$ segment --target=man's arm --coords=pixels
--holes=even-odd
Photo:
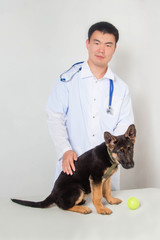
[[[48,99],[46,107],[47,118],[47,122],[50,134],[55,146],[57,154],[59,160],[62,160],[62,165],[63,171],[67,173],[68,174],[72,174],[72,170],[75,170],[74,164],[74,160],[77,160],[77,156],[75,152],[73,150],[72,152],[72,147],[70,144],[68,135],[66,127],[66,121],[67,113],[69,105],[68,100],[68,90],[66,85],[67,84],[59,81],[57,81]]]
[[[51,110],[46,109],[47,117],[47,122],[50,134],[55,146],[57,154],[59,160],[62,160],[62,169],[65,173],[73,175],[71,174],[73,174],[72,170],[75,171],[74,160],[76,161],[77,159],[77,154],[73,151],[71,146],[69,142],[68,136],[65,124],[65,117],[63,114],[59,113],[55,113],[50,111]]]
[[[129,125],[134,123],[134,118],[131,99],[128,88],[127,86],[123,101],[121,107],[120,111],[119,118],[116,128],[114,130],[114,135],[117,136],[123,134],[124,134],[127,129]]]

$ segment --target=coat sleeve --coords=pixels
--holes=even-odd
[[[46,106],[47,124],[48,124],[49,132],[50,134],[56,149],[58,160],[62,159],[63,155],[67,150],[71,150],[72,148],[70,144],[66,127],[66,123],[68,107],[68,94],[67,83],[58,81],[55,85],[48,99]]]
[[[134,118],[132,106],[131,97],[129,93],[128,87],[126,87],[126,89],[122,103],[119,116],[118,122],[114,130],[114,135],[116,136],[124,134],[129,126],[130,125],[134,123]]]

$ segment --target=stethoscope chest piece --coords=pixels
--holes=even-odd
[[[106,111],[107,113],[108,114],[114,115],[113,114],[113,110],[111,106],[109,106]]]

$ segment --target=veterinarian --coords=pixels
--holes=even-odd
[[[112,58],[116,49],[119,36],[118,30],[111,24],[107,22],[100,22],[91,26],[88,32],[88,38],[86,41],[86,47],[88,51],[88,61],[81,62],[73,65],[70,69],[61,74],[50,94],[46,107],[48,128],[55,145],[58,159],[56,168],[54,181],[56,180],[62,170],[67,174],[73,174],[73,171],[76,171],[74,164],[74,160],[76,161],[78,156],[90,149],[104,142],[104,132],[107,131],[114,135],[119,135],[124,134],[129,125],[134,122],[131,99],[127,85],[115,74],[111,70],[108,64]],[[111,186],[113,190],[118,190],[120,187],[120,171],[118,170],[117,172],[112,178]]]

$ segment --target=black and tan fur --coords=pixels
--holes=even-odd
[[[91,209],[83,205],[85,202],[84,198],[86,194],[92,193],[92,200],[94,205],[96,209],[99,214],[110,214],[113,212],[108,208],[103,206],[101,201],[103,196],[109,204],[117,204],[121,203],[121,200],[117,198],[113,198],[111,195],[111,177],[117,169],[113,170],[107,180],[103,176],[107,169],[111,166],[110,157],[107,150],[107,147],[112,157],[117,163],[122,165],[126,169],[134,167],[133,156],[133,152],[136,135],[135,125],[131,124],[124,135],[118,136],[116,137],[105,131],[104,136],[105,142],[90,150],[81,155],[75,163],[76,170],[72,175],[68,175],[62,172],[56,181],[53,189],[50,195],[43,201],[39,202],[35,202],[12,199],[16,203],[27,206],[40,208],[44,208],[48,207],[54,203],[62,209],[85,214],[91,212]]]

